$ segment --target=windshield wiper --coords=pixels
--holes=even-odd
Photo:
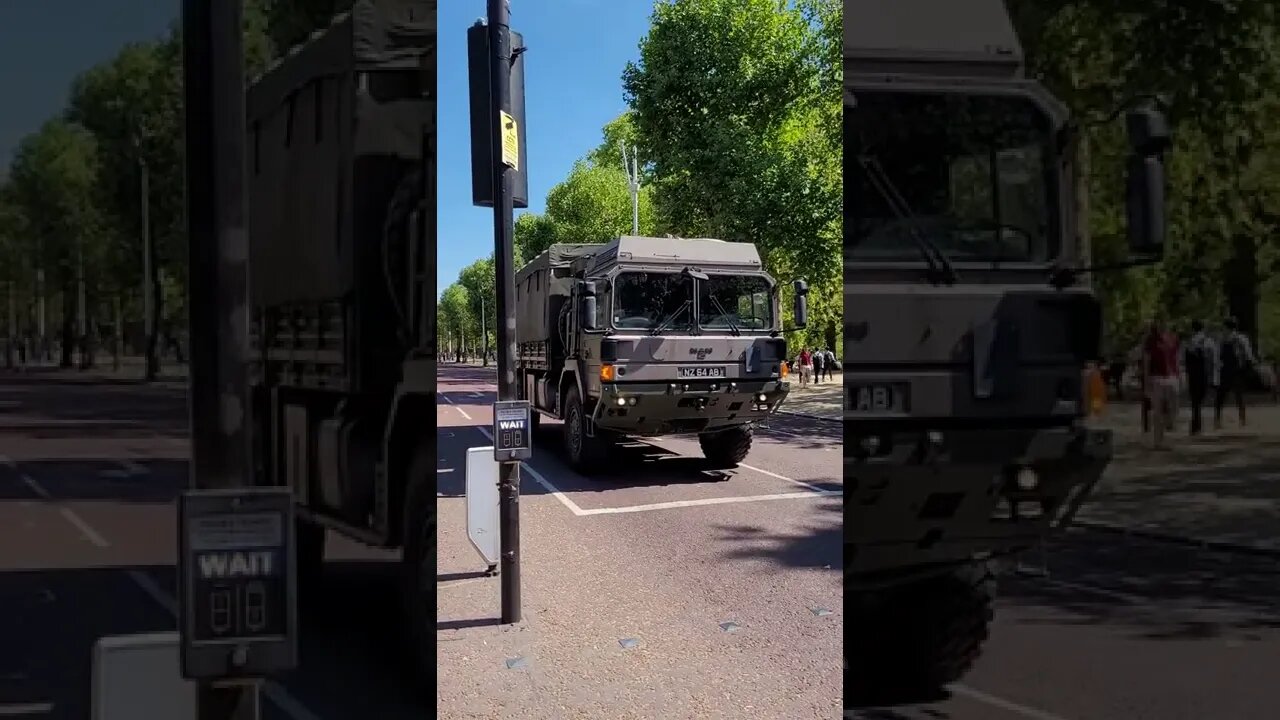
[[[649,336],[656,336],[662,332],[687,308],[692,304],[692,299],[686,299],[678,308],[669,315],[660,323],[651,330]]]
[[[714,294],[709,294],[710,299],[717,311],[721,312],[730,328],[732,335],[739,336],[741,332],[737,324],[732,319],[729,313],[718,300]]]
[[[929,267],[928,272],[929,279],[936,284],[940,282],[950,284],[958,280],[958,275],[944,252],[934,243],[919,231],[918,221],[907,202],[891,181],[876,158],[869,156],[859,156],[858,161],[872,184],[884,199],[899,221],[906,224],[912,237]]]

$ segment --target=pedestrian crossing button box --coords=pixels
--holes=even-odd
[[[293,669],[297,663],[297,611],[294,536],[294,500],[289,488],[247,488],[187,490],[180,498],[179,626],[182,676],[192,680],[247,679],[264,677]]]
[[[526,401],[497,401],[493,407],[493,425],[494,457],[498,462],[528,460],[532,455],[531,404]]]

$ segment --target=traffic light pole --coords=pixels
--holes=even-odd
[[[247,370],[248,320],[245,149],[246,120],[242,39],[242,0],[182,0],[186,140],[187,210],[191,267],[200,269],[189,277],[191,485],[197,488],[222,488],[248,485],[249,461]],[[258,686],[254,683],[223,685],[200,682],[197,698],[198,720],[247,720],[260,717]]]
[[[516,360],[514,277],[512,168],[503,160],[503,117],[511,115],[510,72],[512,56],[508,0],[487,0],[490,59],[490,113],[494,187],[493,194],[497,306],[497,400],[517,400],[515,372]],[[521,621],[519,520],[519,461],[502,461],[499,468],[501,547],[501,621],[505,625]]]

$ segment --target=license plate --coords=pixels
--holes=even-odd
[[[722,366],[717,367],[699,366],[693,367],[679,367],[677,371],[677,377],[681,379],[694,378],[724,378],[726,375],[726,369]]]
[[[901,384],[852,384],[846,386],[846,410],[854,412],[881,413],[901,413],[906,412],[906,386]]]

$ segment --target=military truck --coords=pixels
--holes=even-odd
[[[1128,163],[1129,260],[1108,267],[1090,266],[1084,190],[1079,171],[1081,131],[1062,104],[1025,73],[1024,57],[1002,0],[845,0],[846,177],[844,427],[846,604],[849,608],[848,680],[856,691],[938,687],[961,677],[979,655],[992,619],[996,570],[1068,523],[1111,461],[1111,435],[1094,427],[1086,371],[1099,358],[1103,312],[1088,280],[1093,272],[1157,261],[1163,244],[1163,154],[1171,144],[1167,126],[1153,103],[1134,106],[1126,116],[1132,153]]]
[[[428,676],[433,666],[434,581],[422,567],[434,567],[435,345],[435,0],[361,0],[252,81],[247,90],[251,339],[251,411],[256,483],[291,487],[297,497],[297,543],[303,610],[316,604],[315,581],[322,565],[328,529],[375,547],[403,548],[405,636]]]
[[[519,394],[540,414],[564,421],[564,448],[571,465],[586,474],[598,469],[611,444],[626,436],[697,435],[704,455],[717,468],[733,468],[749,454],[754,425],[778,410],[789,392],[786,340],[782,337],[779,283],[766,273],[754,245],[716,240],[624,236],[605,244],[555,244],[526,264],[516,275],[518,359],[516,369]],[[798,328],[807,324],[807,284],[796,280],[794,316]]]

